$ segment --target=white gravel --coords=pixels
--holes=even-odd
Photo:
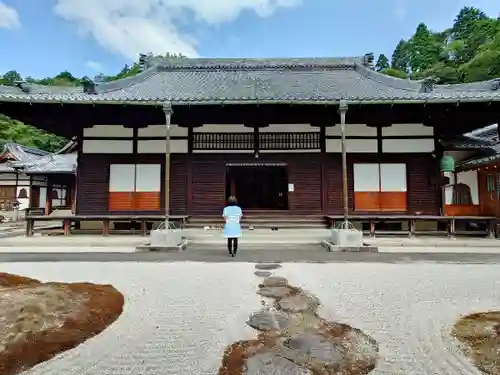
[[[244,324],[249,314],[259,309],[261,301],[254,291],[260,279],[254,275],[254,265],[239,263],[164,263],[160,264],[130,263],[2,263],[0,271],[20,274],[44,280],[67,281],[86,281],[114,284],[126,297],[126,309],[118,321],[100,335],[74,349],[28,371],[26,375],[58,375],[62,374],[97,375],[163,375],[216,374],[224,347],[235,341],[253,337],[256,333]],[[500,265],[406,264],[284,264],[275,274],[288,277],[291,282],[307,289],[319,297],[324,305],[319,312],[326,318],[348,323],[365,331],[379,342],[381,349],[381,358],[372,375],[388,374],[451,375],[480,374],[457,349],[457,343],[448,335],[451,326],[461,314],[500,308]]]

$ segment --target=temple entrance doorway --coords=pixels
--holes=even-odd
[[[273,164],[231,163],[226,165],[226,199],[231,195],[236,196],[239,205],[245,210],[288,210],[288,174],[287,165],[275,163]]]

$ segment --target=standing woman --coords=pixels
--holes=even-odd
[[[242,216],[242,212],[241,208],[237,205],[237,201],[235,197],[231,196],[228,200],[228,205],[224,208],[223,212],[223,216],[225,220],[224,233],[225,238],[227,238],[227,245],[229,253],[233,258],[237,252],[238,244],[238,239],[241,235],[241,228],[240,221]]]

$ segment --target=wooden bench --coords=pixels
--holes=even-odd
[[[56,221],[63,221],[63,231],[66,236],[71,233],[71,224],[74,223],[89,221],[99,221],[103,223],[103,227],[102,234],[105,236],[109,235],[110,222],[140,222],[141,226],[141,235],[147,235],[147,230],[146,223],[154,221],[161,222],[165,220],[165,216],[159,215],[69,215],[63,216],[29,215],[25,217],[26,223],[26,236],[32,236],[34,231],[34,225],[35,221],[41,221],[45,222]],[[189,216],[183,215],[170,215],[168,220],[180,223],[180,227],[182,230]]]
[[[447,225],[447,233],[450,238],[456,236],[456,221],[477,222],[485,222],[487,226],[487,236],[490,238],[495,238],[497,230],[496,229],[498,220],[496,217],[484,216],[450,216],[416,215],[349,215],[349,221],[369,221],[369,233],[370,237],[375,237],[376,233],[375,228],[375,223],[383,221],[390,222],[402,222],[407,221],[408,225],[408,234],[409,238],[413,238],[416,234],[416,223],[419,221],[424,221],[445,222]],[[344,217],[341,215],[325,215],[325,219],[327,220],[330,227],[335,227],[336,222],[343,221]]]

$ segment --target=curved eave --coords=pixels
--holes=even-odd
[[[424,105],[439,104],[446,104],[446,103],[459,105],[461,103],[487,103],[500,102],[500,95],[490,98],[431,98],[406,99],[404,98],[385,98],[383,99],[375,98],[333,99],[329,100],[325,99],[321,100],[307,99],[264,99],[232,100],[218,99],[196,100],[125,100],[118,99],[114,100],[69,99],[60,100],[52,99],[18,98],[0,97],[0,102],[12,102],[34,104],[79,104],[102,105],[160,106],[166,103],[173,105],[183,106],[198,105],[251,105],[278,104],[329,105],[338,105],[341,100],[346,100],[348,104],[357,105],[369,105],[382,104],[386,105],[409,104],[420,104]]]

